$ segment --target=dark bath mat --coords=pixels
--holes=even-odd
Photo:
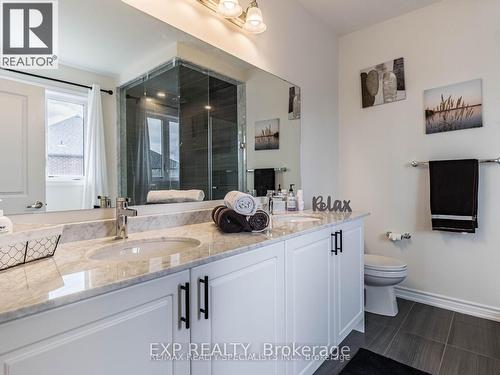
[[[430,375],[427,373],[419,370],[380,355],[365,349],[361,348],[353,358],[348,363],[339,375]]]

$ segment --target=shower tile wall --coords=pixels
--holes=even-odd
[[[238,130],[237,97],[237,86],[216,78],[210,76],[210,104],[212,108],[211,113],[212,137],[212,199],[223,199],[227,192],[233,190],[238,190]]]
[[[182,66],[180,70],[179,80],[181,97],[180,108],[181,138],[181,189],[200,189],[204,190],[208,199],[222,199],[229,190],[238,190],[238,139],[237,104],[237,86],[222,80]],[[212,160],[210,172],[209,164],[210,151]],[[211,150],[209,150],[209,138],[211,134]],[[211,185],[208,177],[211,171]]]
[[[208,75],[186,67],[181,66],[179,70],[180,114],[180,139],[181,143],[180,152],[180,187],[182,190],[193,189],[200,189],[204,191],[207,199],[209,197],[208,174],[208,113],[206,107],[209,101],[209,79]]]

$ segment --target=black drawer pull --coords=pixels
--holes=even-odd
[[[199,283],[204,285],[204,306],[202,309],[200,306],[199,312],[205,315],[204,316],[204,317],[207,321],[209,318],[209,285],[208,276],[205,276],[202,280],[202,278],[199,279]]]
[[[190,329],[190,286],[189,282],[188,282],[183,285],[180,286],[180,290],[185,292],[185,317],[180,316],[180,321],[185,323],[185,327],[186,329]]]
[[[338,250],[337,252],[338,246],[337,242],[338,244],[337,232],[331,234],[331,253],[335,255],[338,255]],[[334,238],[334,242],[333,240]]]

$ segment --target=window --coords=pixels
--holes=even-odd
[[[163,121],[157,118],[149,117],[148,116],[147,121],[149,138],[150,158],[151,167],[152,173],[152,178],[163,178]]]
[[[47,176],[49,180],[78,180],[83,178],[84,174],[84,146],[87,100],[86,96],[72,95],[61,93],[47,91],[46,96],[47,152]]]
[[[171,181],[175,181],[179,182],[180,176],[180,142],[179,123],[177,119],[174,121],[169,121],[169,143],[170,149],[169,172]]]

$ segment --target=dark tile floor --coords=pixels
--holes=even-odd
[[[395,317],[385,317],[367,313],[365,321],[365,335],[355,331],[344,340],[341,346],[350,346],[352,357],[362,347],[429,373],[438,375],[500,375],[500,323],[474,317],[430,306],[399,299],[399,314]],[[332,360],[324,363],[314,375],[337,375],[347,363]]]

